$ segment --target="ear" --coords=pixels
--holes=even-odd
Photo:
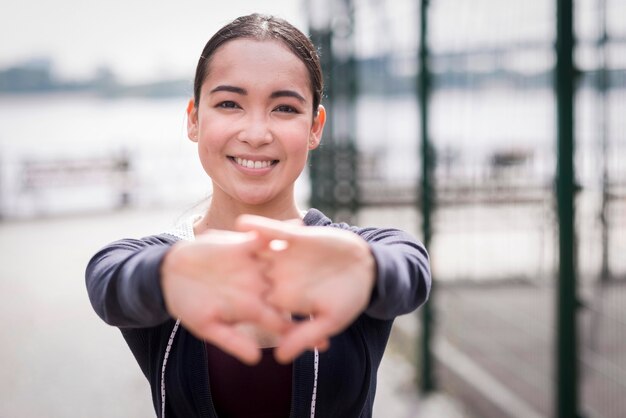
[[[196,142],[198,141],[198,114],[194,99],[193,98],[189,100],[188,105],[186,110],[187,116],[187,129],[188,137],[191,141]]]
[[[318,147],[321,141],[324,127],[326,120],[326,113],[325,108],[321,105],[319,105],[318,109],[311,128],[309,143],[309,150],[312,150]]]

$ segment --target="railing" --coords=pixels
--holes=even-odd
[[[9,185],[5,180],[2,196],[3,203],[0,209],[0,216],[4,218],[11,217],[19,218],[33,216],[40,216],[55,213],[75,213],[84,209],[93,210],[98,208],[93,205],[100,205],[104,208],[120,208],[128,206],[131,202],[134,187],[131,162],[126,153],[121,154],[54,158],[39,158],[29,157],[9,164],[4,160],[3,174],[10,179]]]
[[[369,94],[378,100],[371,108],[386,111],[355,118],[367,121],[367,128],[354,127],[366,139],[371,129],[387,136],[375,145],[357,136],[352,166],[356,165],[356,210],[387,225],[408,219],[393,214],[414,206],[414,218],[408,222],[414,233],[428,241],[437,291],[430,302],[432,329],[425,329],[424,347],[434,352],[417,359],[423,387],[447,391],[463,400],[475,416],[620,418],[626,409],[625,329],[626,241],[626,148],[624,142],[626,103],[626,79],[622,53],[626,47],[626,28],[617,17],[626,11],[623,2],[606,0],[505,2],[487,1],[465,3],[451,0],[409,1],[415,14],[413,28],[422,28],[411,50],[394,50],[393,33],[385,16],[392,16],[390,6],[382,2],[352,2],[361,16],[378,16],[380,21],[360,30],[357,18],[353,35],[362,41],[386,39],[379,58],[368,58],[354,103]],[[393,128],[400,122],[411,128],[416,117],[422,120],[411,130],[413,159],[397,153],[393,162],[384,152],[409,135]],[[412,57],[419,71],[399,77],[388,63],[405,62]],[[398,92],[419,80],[423,80],[409,100]],[[394,96],[380,98],[381,86],[390,86]],[[409,115],[404,108],[413,106],[418,110]],[[418,99],[430,87],[429,97]],[[383,29],[374,37],[373,28]],[[406,176],[398,175],[405,166]]]

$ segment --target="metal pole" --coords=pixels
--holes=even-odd
[[[429,54],[427,39],[428,8],[429,0],[421,0],[420,9],[419,69],[418,90],[421,126],[421,155],[422,169],[421,194],[422,226],[424,245],[429,248],[432,234],[431,217],[433,206],[432,180],[433,154],[429,136],[429,112],[430,76],[428,64]],[[433,333],[433,313],[434,295],[431,288],[430,301],[422,306],[421,371],[420,388],[422,393],[432,392],[436,386],[433,370],[432,339]]]
[[[354,110],[358,86],[356,79],[356,65],[353,48],[354,26],[354,8],[351,0],[333,1],[327,0],[323,2],[308,2],[311,25],[310,31],[313,42],[321,48],[321,63],[325,78],[325,105],[328,116],[324,137],[321,146],[310,154],[311,206],[320,209],[337,222],[352,222],[360,204],[357,177],[357,155],[354,135],[355,129]]]
[[[578,377],[578,360],[577,351],[578,347],[576,314],[577,306],[576,284],[575,229],[575,212],[574,129],[574,106],[575,74],[573,59],[574,40],[573,31],[573,0],[557,0],[556,78],[555,82],[557,103],[557,182],[556,186],[559,228],[559,262],[557,304],[556,373],[556,389],[555,416],[559,418],[571,418],[579,416]]]
[[[600,217],[601,225],[601,246],[602,250],[601,263],[601,274],[600,279],[602,284],[606,283],[610,280],[609,261],[609,244],[608,211],[608,198],[609,194],[608,183],[608,138],[609,132],[608,128],[609,124],[608,87],[608,62],[607,44],[608,38],[606,21],[607,17],[607,11],[606,0],[599,0],[598,11],[600,18],[600,38],[598,44],[600,58],[598,74],[598,92],[601,96],[599,119],[600,123],[599,129],[601,137],[602,187],[601,213]]]
[[[333,198],[334,176],[334,167],[326,154],[326,149],[333,150],[335,134],[333,113],[335,96],[331,79],[331,75],[334,64],[332,48],[332,17],[331,4],[329,0],[323,2],[307,0],[306,4],[308,13],[311,39],[320,51],[320,58],[322,70],[324,77],[324,88],[325,98],[323,103],[328,113],[329,117],[325,127],[322,145],[317,149],[310,153],[309,158],[310,165],[309,171],[311,186],[310,206],[321,210],[333,219],[336,208],[335,202]]]

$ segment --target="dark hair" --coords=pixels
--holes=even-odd
[[[307,36],[288,22],[283,19],[272,16],[256,14],[239,17],[217,31],[205,45],[197,66],[194,83],[194,102],[197,109],[200,99],[200,90],[208,72],[210,63],[213,56],[218,48],[229,41],[241,38],[247,38],[261,41],[270,40],[277,40],[286,46],[304,63],[308,71],[313,97],[313,112],[316,113],[321,100],[323,89],[323,79],[319,57],[314,46]]]

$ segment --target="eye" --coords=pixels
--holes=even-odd
[[[298,109],[297,110],[294,106],[288,105],[279,105],[273,110],[283,113],[293,113],[295,114],[300,113]]]
[[[221,101],[223,102],[218,103],[216,107],[218,108],[229,109],[235,109],[240,107],[235,102],[231,101]]]

